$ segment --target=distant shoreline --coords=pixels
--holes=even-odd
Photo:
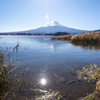
[[[64,35],[68,35],[70,33],[64,32],[58,32],[54,33],[0,33],[0,35],[27,35],[40,36],[57,36]]]

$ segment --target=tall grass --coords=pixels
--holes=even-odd
[[[55,40],[60,40],[71,41],[73,43],[79,43],[92,44],[99,44],[100,42],[100,31],[96,31],[98,32],[88,32],[81,34],[70,35],[66,35],[58,37],[53,37],[50,39]]]
[[[78,34],[71,37],[71,42],[77,43],[81,43],[94,44],[99,44],[100,42],[100,32],[89,32],[82,34]]]
[[[15,72],[15,75],[12,75],[12,72],[18,68],[20,67],[15,65],[14,66],[14,61],[17,61],[15,59],[11,61],[10,62],[11,56],[12,58],[14,53],[16,53],[14,52],[18,50],[19,44],[19,42],[12,50],[11,52],[9,49],[4,50],[0,49],[0,100],[4,100],[6,96],[10,93],[14,86],[18,84],[18,83],[22,78],[23,75],[25,71],[22,67],[21,70],[19,73],[16,74]],[[16,81],[14,82],[13,80],[13,82],[10,80],[14,79]]]
[[[0,50],[0,89],[5,87],[7,82],[7,65],[4,65],[4,51],[2,50]]]
[[[7,76],[8,69],[8,65],[10,64],[6,65],[8,64],[5,64],[5,60],[7,60],[8,59],[10,54],[7,54],[7,50],[2,50],[1,48],[0,53],[0,100],[4,94],[4,92],[8,86],[10,82],[8,80],[8,74]]]
[[[70,41],[72,36],[74,35],[72,34],[68,35],[60,36],[56,37],[52,37],[51,40],[59,40]]]

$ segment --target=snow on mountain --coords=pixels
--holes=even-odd
[[[52,21],[52,22],[45,25],[44,27],[55,26],[63,26],[61,24],[56,21]]]
[[[81,30],[67,27],[62,25],[56,21],[51,21],[53,22],[49,23],[46,25],[42,27],[35,29],[24,31],[16,32],[17,33],[34,33],[32,34],[37,33],[51,33],[62,32],[75,33],[79,33],[88,32],[85,30]],[[14,32],[14,33],[15,33],[15,32]]]

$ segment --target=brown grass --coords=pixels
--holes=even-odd
[[[100,31],[96,31],[98,32],[88,32],[81,34],[70,35],[66,35],[58,37],[54,37],[50,38],[53,40],[58,40],[71,41],[73,43],[79,43],[92,44],[99,44],[100,42]]]
[[[11,51],[9,49],[3,50],[0,48],[0,100],[5,100],[1,98],[5,98],[7,93],[9,92],[9,87],[13,88],[11,86],[11,85],[14,86],[12,82],[13,81],[9,81],[12,80],[13,75],[12,77],[11,74],[11,72],[19,67],[20,66],[14,66],[14,61],[12,60],[11,62],[10,60],[13,55],[15,51],[17,51],[19,44],[19,43],[13,48],[13,52],[9,52]],[[17,79],[16,76],[15,78]]]
[[[71,33],[70,35],[66,35],[57,37],[52,37],[51,40],[59,40],[70,41],[72,36],[73,36]]]

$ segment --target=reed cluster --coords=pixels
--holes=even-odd
[[[18,66],[14,66],[13,63],[14,65],[14,60],[10,61],[11,59],[11,58],[15,52],[16,51],[17,51],[19,44],[19,42],[13,49],[11,52],[10,49],[6,49],[4,50],[0,48],[0,100],[4,100],[1,98],[6,97],[7,91],[8,93],[8,88],[12,86],[10,85],[13,85],[13,82],[12,84],[11,79],[12,75],[11,77],[11,72],[18,68]],[[16,75],[15,80],[17,76],[18,75]]]
[[[5,86],[7,82],[6,83],[7,79],[7,67],[4,63],[4,58],[5,60],[4,55],[4,51],[2,50],[0,50],[0,89],[5,87]]]
[[[99,44],[100,42],[100,31],[96,31],[98,32],[88,32],[81,34],[82,33],[73,35],[67,35],[56,37],[52,37],[51,40],[60,40],[69,41],[73,43],[79,43],[92,44]]]

